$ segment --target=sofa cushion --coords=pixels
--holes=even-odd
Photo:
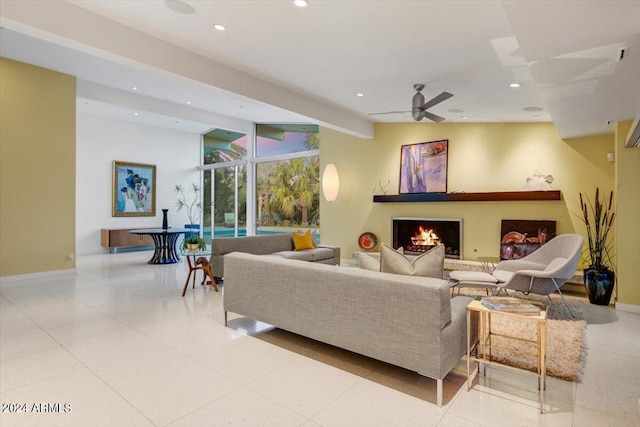
[[[312,260],[315,262],[329,259],[334,258],[334,250],[330,248],[323,247],[314,248],[303,252],[309,252],[312,256]]]
[[[310,229],[305,232],[293,232],[292,234],[294,249],[296,251],[306,250],[315,248],[314,247]]]
[[[397,274],[437,278],[442,278],[444,263],[444,257],[445,253],[443,245],[439,245],[424,253],[414,258],[409,259],[408,257],[398,252],[393,248],[383,244],[381,252],[380,271]]]
[[[313,259],[312,250],[305,250],[301,251],[285,251],[275,252],[268,255],[288,259],[306,261],[310,262],[314,260]]]
[[[368,254],[361,252],[357,252],[356,256],[359,262],[360,268],[373,271],[380,271],[380,261],[379,257],[375,257]]]

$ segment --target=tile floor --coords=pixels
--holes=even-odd
[[[588,324],[589,353],[583,382],[577,384],[548,379],[546,415],[539,415],[535,377],[489,368],[488,376],[467,393],[463,363],[445,379],[445,407],[435,406],[435,382],[408,371],[272,328],[267,325],[237,316],[231,318],[229,329],[223,326],[222,294],[196,284],[183,299],[180,295],[186,274],[186,264],[163,266],[146,265],[150,252],[130,253],[78,257],[77,274],[0,282],[0,397],[3,407],[0,420],[1,426],[224,426],[395,426],[638,426],[640,398],[640,315],[603,309],[606,323]],[[28,412],[4,412],[23,408],[26,403]]]

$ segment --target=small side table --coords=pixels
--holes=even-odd
[[[473,377],[471,375],[471,362],[475,362],[478,374],[481,367],[486,370],[486,365],[496,365],[538,376],[538,381],[540,408],[540,414],[544,409],[544,395],[546,384],[546,368],[545,364],[547,341],[546,309],[541,311],[539,315],[535,316],[503,312],[489,309],[483,305],[479,299],[474,299],[467,306],[467,390],[471,390]],[[512,349],[493,345],[491,339],[493,335],[498,335],[491,331],[491,318],[494,313],[503,316],[511,316],[520,320],[535,322],[537,326],[537,336],[535,341],[528,340],[521,337],[517,337],[500,334],[501,336],[516,340],[536,343],[536,353],[529,354],[535,356],[537,361],[537,373],[503,364],[492,359],[491,354],[492,348],[497,348],[501,350],[516,353],[522,353]],[[479,350],[482,345],[482,355],[479,354]]]
[[[191,251],[187,250],[181,252],[180,256],[187,258],[187,264],[189,268],[189,272],[183,290],[182,296],[184,297],[190,280],[192,280],[192,288],[195,288],[196,274],[197,270],[203,270],[203,280],[200,285],[211,284],[217,293],[218,291],[217,282],[210,269],[209,258],[211,254],[211,250],[197,251]],[[201,257],[204,258],[204,262],[198,264],[197,259]],[[210,283],[206,281],[208,276],[211,280]]]

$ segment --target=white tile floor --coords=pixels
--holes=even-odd
[[[583,382],[575,384],[549,378],[547,391],[548,413],[539,415],[534,377],[490,368],[487,378],[467,393],[463,371],[453,371],[445,380],[445,407],[438,408],[435,403],[435,382],[408,371],[344,351],[237,316],[231,318],[229,329],[223,326],[222,294],[198,285],[180,297],[186,273],[186,265],[153,266],[146,264],[150,252],[134,252],[112,255],[78,257],[78,274],[0,282],[0,399],[3,405],[0,423],[3,427],[23,426],[302,426],[306,427],[357,426],[629,426],[640,425],[640,315],[609,311],[599,318],[611,317],[612,322],[588,325],[589,354]],[[27,413],[6,413],[7,405],[27,403]],[[35,412],[33,404],[41,404],[42,412]],[[71,412],[64,412],[64,404],[70,404]]]

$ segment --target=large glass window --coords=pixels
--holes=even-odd
[[[319,137],[317,125],[257,124],[254,139],[242,133],[218,129],[214,129],[203,136],[203,191],[204,205],[209,207],[202,218],[205,238],[212,236],[224,237],[283,232],[303,228],[317,228],[319,224]]]
[[[319,144],[318,126],[312,125],[258,124],[256,130],[256,234],[282,232],[302,228],[317,228],[319,224]]]
[[[246,205],[247,175],[247,135],[221,129],[214,129],[203,136],[203,164],[212,166],[203,170],[203,196],[204,206],[208,207],[203,217],[203,228],[205,241],[213,236],[225,237],[246,235],[247,209]]]

